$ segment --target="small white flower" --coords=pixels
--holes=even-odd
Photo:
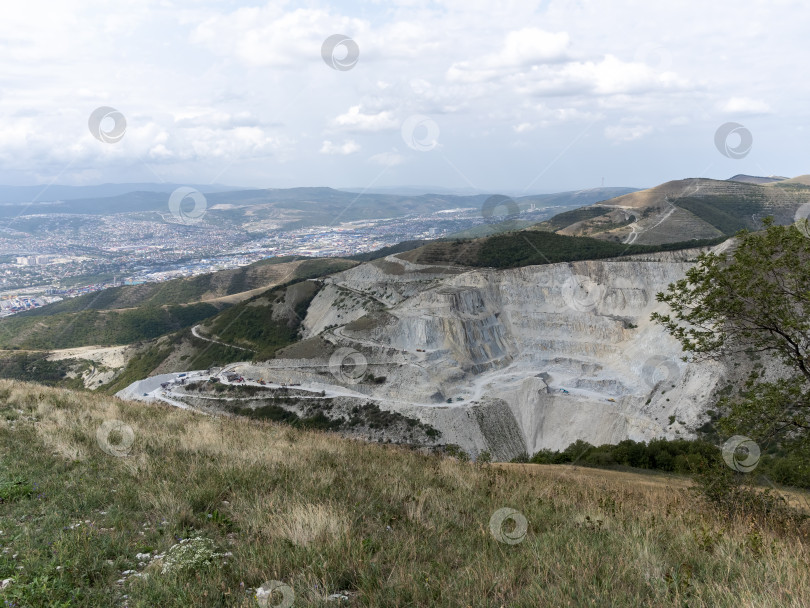
[[[216,552],[214,543],[211,539],[200,537],[184,539],[169,549],[163,562],[162,573],[165,574],[173,570],[195,570],[201,567],[212,565],[214,561],[225,556],[225,554]]]

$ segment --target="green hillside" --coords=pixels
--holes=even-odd
[[[64,300],[38,309],[18,314],[17,318],[48,316],[61,313],[91,310],[106,310],[148,305],[155,306],[186,304],[207,299],[240,293],[264,286],[274,282],[284,282],[310,272],[317,266],[322,266],[325,262],[298,256],[286,256],[259,261],[244,267],[161,282],[110,288],[98,292]],[[345,269],[353,264],[335,257],[328,262],[335,269]],[[303,264],[302,271],[297,270]]]
[[[150,305],[124,310],[86,310],[79,312],[36,317],[9,317],[0,324],[0,348],[9,349],[49,350],[92,345],[120,345],[150,339],[191,326],[217,313],[222,308],[206,303],[199,303],[186,306],[176,305],[165,307]]]
[[[603,215],[609,212],[609,208],[597,206],[584,207],[558,214],[554,216],[546,222],[544,222],[539,226],[546,227],[553,231],[560,230],[568,226],[583,220],[589,219]]]
[[[282,348],[298,341],[300,326],[310,302],[321,288],[321,283],[304,279],[298,279],[288,284],[281,285],[231,307],[204,322],[200,327],[201,338],[194,336],[189,328],[147,344],[129,360],[123,371],[109,384],[99,388],[111,394],[124,388],[132,382],[158,372],[163,373],[193,369],[204,369],[237,361],[270,359]]]
[[[310,303],[320,289],[320,284],[313,281],[301,281],[290,285],[278,287],[221,313],[202,326],[202,330],[219,341],[248,349],[256,354],[253,358],[258,360],[271,358],[278,349],[297,341],[299,327],[305,316]]]
[[[242,268],[158,283],[114,288],[67,300],[0,320],[0,349],[48,350],[93,345],[121,345],[150,339],[189,327],[213,316],[232,304],[224,301],[198,302],[203,295],[211,298],[239,294],[268,284],[308,279],[343,270],[357,264],[352,261],[335,258],[298,258],[286,257],[262,261]]]
[[[412,250],[417,248],[427,243],[429,241],[421,240],[410,240],[369,252],[357,254],[348,257],[348,259],[364,262],[379,259],[387,256]]]
[[[669,182],[646,190],[628,193],[600,204],[561,213],[537,226],[542,230],[561,231],[577,223],[576,234],[624,243],[634,234],[635,243],[653,244],[682,241],[692,238],[712,238],[718,231],[729,237],[742,229],[756,230],[761,228],[763,218],[773,217],[777,223],[785,225],[793,222],[796,209],[801,205],[810,201],[810,186],[799,182],[762,182],[691,178]],[[682,210],[673,214],[673,206]]]
[[[415,263],[436,264],[454,264],[478,267],[505,268],[583,260],[600,259],[630,255],[675,250],[712,245],[723,241],[725,237],[711,240],[696,240],[658,245],[626,245],[584,237],[575,237],[537,230],[527,230],[497,235],[475,240],[435,241],[418,249],[401,254],[402,258]]]

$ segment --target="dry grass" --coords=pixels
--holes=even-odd
[[[559,466],[526,465],[483,466],[276,425],[229,418],[213,418],[163,406],[128,403],[94,395],[0,381],[0,477],[23,477],[37,483],[38,495],[0,504],[0,545],[0,577],[16,579],[0,595],[21,605],[112,606],[256,606],[252,590],[273,579],[293,588],[297,606],[338,605],[325,599],[332,593],[343,593],[351,606],[810,606],[809,552],[799,535],[779,535],[755,518],[723,519],[697,498],[683,478]],[[231,556],[206,571],[168,578],[137,562],[136,553],[166,550],[180,538],[205,535]],[[112,418],[125,422],[135,436],[127,456],[114,457],[98,448],[96,430]],[[510,545],[496,541],[489,520],[501,508],[516,509],[526,520],[529,529],[522,542]],[[147,579],[122,571],[151,572]]]
[[[642,473],[563,465],[547,465],[508,463],[497,463],[493,465],[506,470],[519,471],[529,475],[540,475],[548,479],[557,479],[563,481],[587,484],[595,483],[598,488],[622,489],[635,492],[647,490],[648,499],[653,500],[658,504],[661,497],[672,492],[680,493],[684,490],[695,487],[690,477],[659,472]],[[810,515],[810,492],[789,488],[763,487],[762,490],[769,489],[782,498],[793,508]]]

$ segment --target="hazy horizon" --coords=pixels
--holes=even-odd
[[[466,195],[496,193],[496,189],[473,188],[461,186],[453,187],[419,184],[395,184],[387,186],[370,187],[360,186],[341,186],[319,183],[303,183],[280,187],[264,185],[216,184],[203,184],[185,183],[184,185],[206,188],[212,191],[222,192],[242,190],[317,188],[329,188],[348,192],[395,193],[412,194],[417,191],[426,194],[436,193]],[[726,177],[709,178],[702,176],[677,176],[656,184],[602,184],[585,188],[571,188],[567,190],[546,190],[534,189],[524,192],[514,189],[503,188],[497,189],[498,193],[529,195],[540,195],[591,189],[608,188],[632,188],[640,190],[652,188],[666,182],[684,179],[701,178],[727,181],[737,175],[747,175],[751,177],[778,177],[791,179],[800,175],[786,175],[774,174],[768,175],[737,174]],[[177,182],[157,182],[102,181],[93,183],[79,184],[57,183],[29,183],[19,184],[1,183],[0,188],[42,188],[43,194],[40,200],[47,200],[46,194],[50,188],[89,188],[107,186],[165,186],[166,192],[181,183]]]

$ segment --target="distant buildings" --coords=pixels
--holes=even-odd
[[[8,316],[20,312],[40,307],[50,303],[62,300],[62,298],[57,296],[18,296],[16,297],[8,297],[0,299],[0,317]]]
[[[34,255],[32,256],[17,256],[16,261],[17,265],[26,266],[46,265],[59,260],[57,256],[49,255]]]
[[[0,251],[7,251],[7,261],[0,263],[0,316],[34,308],[59,299],[75,297],[116,286],[165,281],[244,266],[270,257],[291,256],[334,257],[364,253],[409,240],[444,237],[462,232],[485,222],[478,208],[460,208],[396,218],[382,218],[348,222],[337,225],[308,226],[289,230],[273,229],[257,234],[229,224],[207,224],[197,229],[114,214],[110,216],[82,216],[77,230],[53,230],[31,234],[0,230]],[[564,209],[551,207],[536,211],[533,203],[528,212],[534,211],[534,222],[545,219]],[[49,252],[31,254],[32,250]]]

